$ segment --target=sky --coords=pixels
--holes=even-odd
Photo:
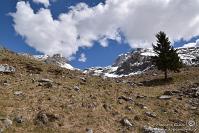
[[[169,37],[174,47],[180,47],[199,46],[199,0],[118,0],[1,0],[0,9],[0,45],[14,51],[35,54],[45,54],[52,55],[58,53],[60,53],[69,59],[72,66],[82,69],[90,67],[111,65],[119,54],[127,52],[135,48],[150,48],[152,43],[155,42],[155,34],[160,31],[164,31]]]

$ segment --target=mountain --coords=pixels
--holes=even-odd
[[[64,57],[60,54],[55,54],[51,56],[47,55],[35,55],[21,54],[27,56],[31,58],[37,59],[37,60],[45,62],[47,64],[53,64],[61,67],[64,68],[72,70],[75,70],[75,68],[69,64],[67,58]]]
[[[92,75],[102,76],[109,77],[119,77],[138,74],[145,72],[149,70],[154,69],[154,67],[151,62],[151,57],[155,55],[155,54],[152,49],[148,48],[149,49],[139,48],[135,50],[133,50],[130,52],[119,55],[117,59],[115,61],[112,66],[104,67],[105,68],[101,67],[91,68],[85,70],[84,73],[88,73]],[[189,47],[183,48],[185,47],[179,47],[177,51],[179,55],[180,58],[185,66],[198,66],[199,64],[199,47]]]

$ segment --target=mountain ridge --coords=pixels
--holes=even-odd
[[[77,68],[75,68],[71,65],[67,62],[69,62],[67,58],[66,58],[60,54],[56,54],[52,55],[53,56],[42,54],[44,55],[40,54],[42,55],[32,55],[24,53],[21,54],[30,58],[38,60],[46,63],[47,64],[53,64],[61,67],[64,68],[71,70],[75,70]]]
[[[112,66],[104,67],[94,67],[84,70],[84,73],[87,73],[93,75],[108,77],[119,77],[133,75],[142,73],[149,70],[153,69],[154,67],[150,60],[152,56],[155,56],[155,54],[152,49],[153,48],[138,48],[135,50],[130,51],[132,52],[123,53],[125,54],[120,54],[113,64]],[[185,66],[198,66],[199,64],[199,47],[180,47],[178,48],[177,49],[177,54],[178,52],[180,58]]]

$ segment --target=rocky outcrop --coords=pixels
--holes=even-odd
[[[13,73],[17,70],[12,66],[7,65],[9,64],[0,64],[0,72],[5,73]]]
[[[147,70],[151,68],[152,66],[151,60],[150,62],[151,56],[149,55],[155,55],[148,49],[137,49],[136,51],[132,52],[130,56],[126,59],[127,60],[122,62],[124,63],[121,63],[116,72],[116,74],[120,75],[122,74],[126,75],[132,73],[142,72]],[[151,54],[149,53],[146,52],[151,52]]]

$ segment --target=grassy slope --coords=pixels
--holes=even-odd
[[[0,83],[0,116],[5,116],[13,120],[16,115],[23,115],[25,122],[21,124],[14,123],[6,132],[17,132],[21,133],[42,132],[68,132],[70,133],[85,132],[86,128],[92,128],[95,133],[99,133],[130,132],[141,132],[142,127],[145,125],[170,124],[177,119],[185,122],[190,119],[193,119],[199,123],[198,109],[194,111],[189,109],[188,98],[184,97],[181,101],[174,97],[170,100],[161,100],[157,99],[165,90],[176,90],[182,87],[187,87],[195,83],[199,83],[199,68],[195,67],[196,68],[183,69],[182,73],[172,74],[173,80],[171,83],[161,85],[160,82],[156,82],[155,80],[163,77],[158,71],[158,76],[152,76],[153,72],[146,74],[118,79],[107,79],[105,80],[99,77],[92,77],[79,72],[62,69],[52,65],[47,65],[35,60],[23,57],[10,52],[1,50],[0,55],[1,63],[7,63],[16,67],[17,72],[11,75],[1,74],[0,77],[0,81],[7,80],[10,85],[6,86]],[[61,116],[61,121],[49,123],[48,125],[41,127],[34,124],[34,120],[37,114],[41,110]],[[46,88],[38,85],[37,79],[38,80],[42,78],[47,78],[54,81],[52,88]],[[117,83],[116,80],[123,80],[138,83],[144,81],[150,81],[149,85],[135,86],[130,86],[129,84],[121,82]],[[128,128],[122,125],[120,122],[123,118],[128,118],[128,120],[134,124],[134,128]],[[31,66],[30,65],[42,70],[39,74],[34,74],[34,72],[28,71],[27,66]],[[145,112],[147,111],[155,112],[157,114],[157,118],[146,117]],[[118,101],[119,96],[131,97],[134,101]],[[73,89],[73,85],[79,85],[81,89],[78,92]],[[22,91],[24,95],[18,96],[13,94],[17,91]],[[142,109],[136,104],[142,104],[146,105],[148,109]],[[141,99],[135,98],[138,95],[144,95],[148,97]],[[87,77],[86,83],[82,83],[80,77]],[[166,113],[162,111],[166,109]],[[177,109],[177,113],[173,111]]]

